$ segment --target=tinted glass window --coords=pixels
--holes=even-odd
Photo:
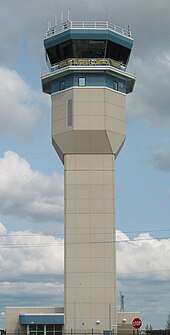
[[[118,90],[118,82],[117,81],[113,81],[113,88],[114,90]]]
[[[65,81],[61,81],[59,84],[59,90],[64,90],[65,88]]]
[[[84,77],[79,77],[78,80],[78,85],[81,86],[86,86],[86,78]]]

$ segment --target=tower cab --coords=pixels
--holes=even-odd
[[[53,27],[48,30],[44,39],[44,45],[46,53],[46,58],[49,70],[49,73],[42,78],[43,91],[50,94],[59,90],[67,89],[72,86],[105,86],[126,93],[132,92],[134,86],[135,78],[134,74],[128,72],[127,69],[128,64],[133,42],[130,31],[116,26],[108,22],[91,22],[69,21],[64,23],[59,27]],[[50,72],[51,74],[50,78],[48,78]]]

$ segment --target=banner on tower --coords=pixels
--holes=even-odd
[[[87,58],[81,59],[77,58],[79,59],[73,58],[75,59],[67,59],[62,61],[57,64],[58,68],[61,68],[69,66],[110,66],[115,67],[119,69],[125,69],[125,66],[124,66],[117,61],[111,59],[99,58],[93,58],[85,59]]]

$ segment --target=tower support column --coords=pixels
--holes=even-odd
[[[115,156],[112,154],[67,154],[64,156],[65,182],[65,233],[64,275],[65,281],[65,302],[64,306],[65,316],[65,332],[70,332],[71,329],[81,333],[90,332],[92,328],[96,332],[110,329],[110,318],[112,321],[112,325],[116,325],[116,306],[112,306],[116,300],[116,263],[115,240],[115,218],[114,191],[115,187],[114,178],[114,166]],[[112,312],[110,316],[110,307]]]

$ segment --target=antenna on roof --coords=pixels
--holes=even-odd
[[[131,23],[130,25],[131,20],[132,19],[128,18],[128,27],[127,25],[128,31],[128,36],[131,37]]]
[[[128,24],[128,36],[131,36],[130,24]]]
[[[105,9],[106,21],[108,21],[108,8]]]
[[[63,14],[63,12],[61,12],[61,23],[63,24],[64,19]]]
[[[56,14],[54,18],[55,24],[56,27],[57,25],[57,18]]]
[[[68,22],[70,19],[70,10],[72,9],[68,8]]]
[[[48,31],[51,27],[51,22],[52,21],[48,20]]]

